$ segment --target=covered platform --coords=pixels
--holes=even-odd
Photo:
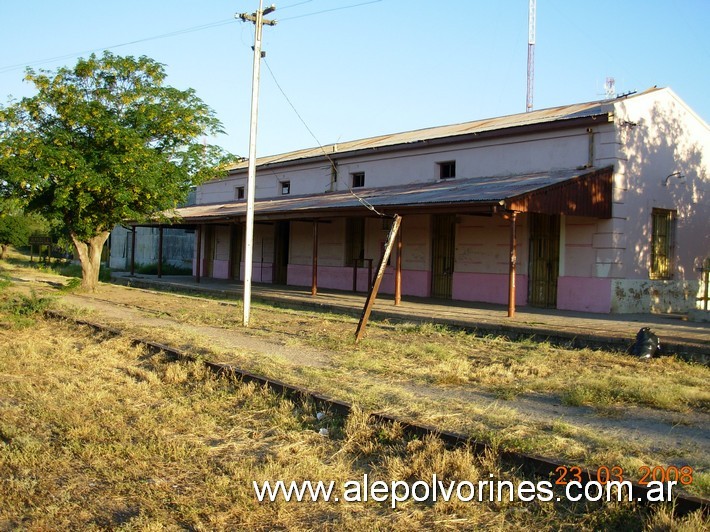
[[[396,322],[433,323],[462,328],[483,335],[501,335],[516,339],[529,338],[561,345],[605,349],[624,350],[633,343],[636,334],[641,327],[648,326],[659,336],[665,354],[674,354],[686,359],[706,364],[710,363],[710,323],[691,322],[684,316],[637,314],[619,314],[607,315],[521,306],[513,319],[508,316],[507,306],[501,305],[410,297],[403,297],[399,305],[395,307],[393,295],[382,295],[377,298],[372,313],[372,319]],[[265,284],[253,284],[252,300],[289,308],[321,310],[359,317],[365,304],[366,294],[322,289],[314,296],[308,288]],[[171,276],[131,275],[127,272],[111,272],[115,282],[139,288],[174,291],[223,297],[227,300],[239,300],[242,296],[243,284],[230,280],[203,278],[199,284],[192,276]]]

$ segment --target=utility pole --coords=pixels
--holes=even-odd
[[[275,26],[276,21],[262,18],[277,9],[273,5],[263,10],[263,0],[259,0],[259,8],[255,13],[249,14],[245,13],[234,15],[244,21],[255,23],[255,32],[251,105],[249,156],[247,190],[247,205],[245,237],[245,261],[243,307],[243,325],[248,328],[250,319],[253,249],[254,209],[256,171],[256,146],[260,65],[261,59],[265,54],[261,52],[262,40],[262,29],[264,24]]]
[[[527,88],[526,111],[527,112],[533,111],[533,96],[534,74],[534,55],[536,26],[536,0],[529,0],[529,34],[528,45],[527,68]]]

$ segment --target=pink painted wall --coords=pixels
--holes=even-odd
[[[431,273],[426,271],[408,270],[402,269],[402,296],[428,297],[430,295],[431,277]],[[382,281],[380,292],[388,294],[394,294],[394,287],[395,273],[394,268],[388,268]]]
[[[319,288],[342,290],[352,290],[352,268],[325,266],[318,266],[318,279],[317,284]],[[310,287],[312,283],[312,267],[309,265],[299,265],[289,264],[287,275],[288,284],[295,286],[306,286]],[[359,286],[365,286],[366,282],[367,270],[359,278],[360,281]]]
[[[214,259],[213,264],[212,277],[219,279],[229,279],[229,260],[220,260]]]
[[[452,298],[458,300],[502,304],[508,304],[508,274],[493,274],[453,272]],[[516,279],[516,305],[527,305],[528,276],[517,274]]]
[[[338,267],[318,266],[318,288],[352,291],[353,271],[351,267]],[[430,273],[425,271],[402,270],[402,295],[409,296],[425,297],[429,296]],[[288,284],[296,286],[311,286],[312,280],[312,267],[303,265],[288,265]],[[384,276],[380,289],[380,293],[394,294],[394,270],[389,267]],[[369,288],[367,276],[367,269],[358,269],[357,292],[366,292]],[[373,276],[377,273],[373,270]]]
[[[612,293],[611,286],[612,280],[607,278],[571,277],[558,277],[557,300],[557,308],[561,310],[572,310],[601,313],[609,313],[611,309],[611,297]]]

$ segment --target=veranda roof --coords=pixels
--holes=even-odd
[[[613,167],[590,168],[462,179],[455,178],[430,182],[375,188],[362,188],[308,195],[275,197],[255,200],[255,220],[314,219],[332,217],[370,215],[372,209],[386,215],[428,213],[483,214],[505,211],[530,212],[604,218],[611,218]],[[194,205],[177,209],[167,216],[176,224],[217,223],[242,221],[246,214],[246,200],[223,203]]]

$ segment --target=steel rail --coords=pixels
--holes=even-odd
[[[230,364],[212,362],[200,359],[215,375],[263,386],[274,393],[289,398],[311,400],[317,407],[346,416],[350,414],[354,407],[350,403],[295,385],[289,384],[278,379],[268,378]],[[400,425],[404,433],[410,436],[423,437],[431,435],[438,437],[449,448],[468,446],[475,454],[482,454],[493,449],[489,444],[475,440],[462,433],[442,430],[434,426],[408,421],[389,414],[373,412],[369,414],[372,420],[383,423],[396,423]],[[196,357],[180,349],[149,340],[127,336],[122,330],[86,320],[74,318],[57,311],[45,310],[45,316],[52,319],[71,322],[80,326],[86,326],[96,331],[113,336],[128,338],[133,346],[143,346],[154,354],[163,353],[174,360],[197,361]],[[548,478],[554,476],[560,467],[570,467],[569,463],[546,457],[510,450],[497,452],[501,460],[517,467],[530,474]],[[698,497],[682,493],[676,493],[673,498],[671,511],[678,517],[699,510],[705,515],[710,515],[710,499]],[[648,501],[648,494],[653,488],[631,481],[634,497],[639,504],[647,505],[654,504]],[[582,484],[594,481],[603,482],[592,468],[586,467],[581,470]]]

